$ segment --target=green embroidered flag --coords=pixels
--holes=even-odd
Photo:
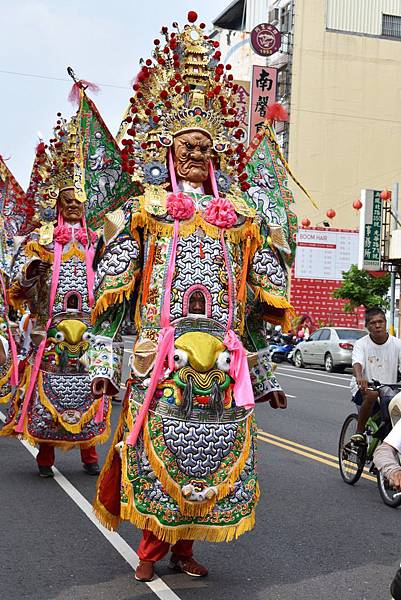
[[[250,186],[245,196],[248,205],[255,209],[262,218],[261,231],[267,243],[268,235],[272,238],[274,245],[283,252],[287,264],[291,265],[295,255],[297,224],[297,217],[289,208],[294,202],[293,194],[287,186],[287,165],[284,160],[273,133],[270,127],[266,126],[259,131],[252,141],[247,151],[248,162],[246,166],[247,180]]]
[[[80,90],[80,105],[77,117],[77,148],[75,165],[74,182],[77,197],[86,204],[86,217],[88,226],[93,229],[97,229],[102,226],[105,214],[115,210],[132,197],[138,196],[141,192],[139,184],[133,181],[130,175],[123,170],[121,152],[114,138],[108,129],[94,103],[86,95],[84,91]]]

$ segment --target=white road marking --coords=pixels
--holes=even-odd
[[[319,384],[323,385],[327,385],[344,388],[349,390],[350,389],[349,385],[343,385],[325,381],[312,379],[300,376],[292,375],[285,373],[279,373],[277,374],[281,377],[287,377],[299,379],[303,381],[308,381]]]
[[[75,503],[89,519],[94,524],[107,540],[132,568],[134,571],[139,563],[139,558],[136,553],[118,533],[109,531],[98,521],[93,511],[92,505],[85,498],[57,468],[53,467],[55,475],[54,480]],[[162,579],[155,575],[154,580],[145,584],[162,600],[181,600],[172,589],[168,587]],[[23,445],[35,458],[39,450],[29,445],[26,441],[20,440]],[[6,417],[2,411],[0,411],[0,420],[5,422]],[[133,586],[140,583],[132,579]]]
[[[319,371],[319,370],[310,369],[306,369],[302,372],[313,374],[311,375],[316,375],[344,381],[348,381],[351,379],[352,375],[345,374],[341,376],[342,375],[333,375],[326,372]],[[293,368],[289,367],[285,367],[279,366],[280,371],[278,370],[277,369],[278,374],[281,370],[281,369],[285,369],[285,370],[293,373],[294,372],[300,373],[300,370],[298,369]]]

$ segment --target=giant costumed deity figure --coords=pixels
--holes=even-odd
[[[285,262],[291,262],[296,219],[288,209],[292,197],[285,185],[285,175],[270,128],[262,131],[248,152],[236,142],[235,87],[219,62],[216,42],[204,36],[203,26],[196,26],[193,13],[183,30],[170,33],[164,27],[165,47],[156,39],[153,58],[144,62],[134,87],[135,93],[121,131],[125,169],[143,184],[143,194],[105,217],[103,246],[98,253],[95,285],[94,336],[90,366],[95,395],[112,394],[118,389],[119,364],[123,355],[117,335],[131,296],[135,298],[138,336],[130,359],[131,375],[114,440],[99,479],[94,505],[97,516],[108,528],[115,529],[123,518],[143,530],[136,578],[145,582],[153,577],[154,564],[172,548],[171,566],[194,576],[207,575],[207,569],[192,558],[193,540],[230,541],[253,528],[259,491],[256,474],[254,400],[269,400],[276,406],[285,406],[285,397],[271,371],[263,331],[265,320],[288,327],[292,310],[286,298],[287,274]],[[254,201],[246,192],[250,187],[247,180],[258,173],[261,162],[271,170],[268,190]],[[275,214],[272,222],[264,214]]]
[[[53,477],[54,447],[66,449],[79,447],[84,468],[90,474],[97,474],[99,470],[95,445],[106,440],[109,433],[110,399],[96,399],[92,396],[85,358],[90,342],[90,313],[93,302],[93,275],[92,265],[96,235],[86,226],[84,204],[76,198],[74,178],[76,157],[78,147],[76,117],[68,123],[60,117],[48,151],[42,143],[39,154],[48,153],[50,168],[37,190],[34,200],[40,227],[28,235],[17,251],[12,268],[9,296],[10,303],[16,310],[29,306],[33,325],[32,334],[33,348],[28,357],[20,385],[12,401],[1,436],[20,435],[29,442],[40,446],[37,458],[40,476]]]
[[[18,383],[18,369],[17,346],[15,342],[15,331],[11,327],[17,324],[10,322],[10,314],[6,292],[9,280],[13,253],[16,241],[26,233],[27,224],[32,213],[25,193],[11,172],[2,156],[0,156],[0,403],[7,403],[13,395],[15,387]]]

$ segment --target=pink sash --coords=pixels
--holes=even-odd
[[[5,314],[5,318],[7,325],[8,332],[12,358],[12,364],[13,366],[10,378],[10,382],[12,386],[17,386],[19,381],[18,372],[18,360],[16,344],[11,330],[10,322],[8,316],[8,310],[7,293],[6,288],[3,277],[0,272],[0,282],[2,290],[4,301]]]

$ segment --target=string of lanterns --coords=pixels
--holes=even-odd
[[[385,188],[380,194],[380,199],[386,202],[391,199],[391,191]],[[352,205],[355,210],[358,211],[362,208],[363,204],[359,198],[354,200]],[[326,213],[326,217],[329,219],[334,219],[336,215],[336,210],[329,208]],[[310,227],[311,223],[310,218],[302,218],[301,223],[302,227],[306,228]]]

